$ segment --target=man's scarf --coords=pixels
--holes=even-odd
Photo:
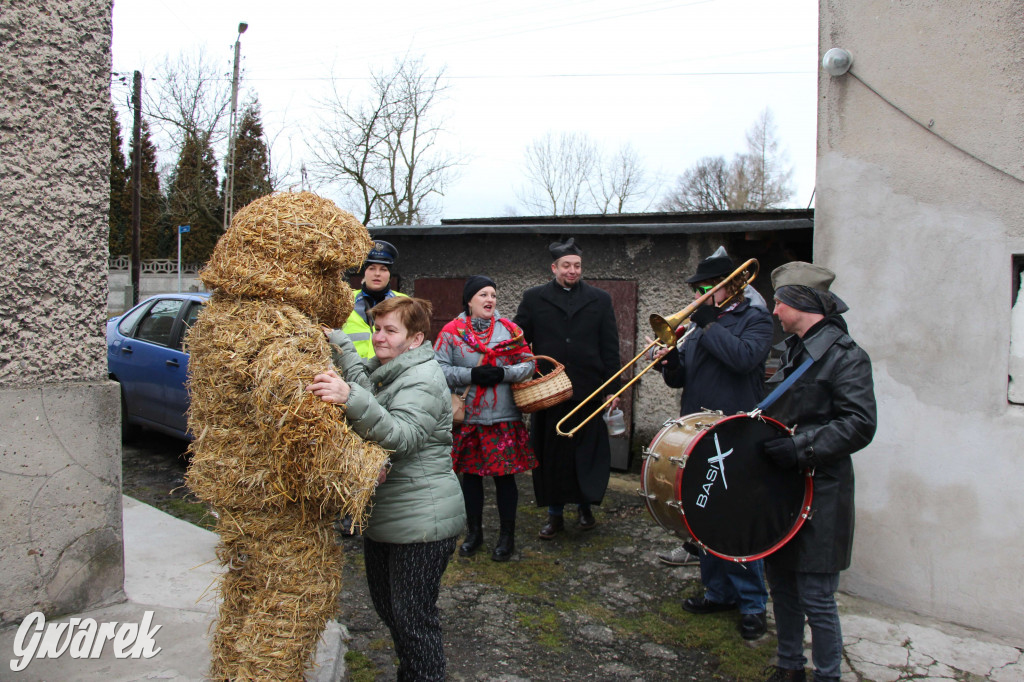
[[[775,292],[776,299],[797,310],[804,312],[820,314],[829,317],[845,313],[849,308],[840,298],[830,291],[823,291],[802,285],[787,285],[778,288]]]

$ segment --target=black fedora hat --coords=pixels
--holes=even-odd
[[[685,280],[688,283],[693,284],[699,282],[727,276],[735,270],[735,266],[732,260],[728,255],[724,248],[720,246],[712,255],[706,258],[699,263],[696,273]]]

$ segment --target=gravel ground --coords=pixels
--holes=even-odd
[[[440,598],[449,679],[511,682],[553,680],[711,680],[754,679],[774,653],[773,634],[752,643],[743,642],[737,632],[738,617],[735,612],[696,617],[678,608],[683,598],[700,591],[697,567],[668,567],[657,561],[656,553],[674,548],[679,541],[652,522],[635,490],[640,485],[637,474],[615,474],[603,505],[594,511],[599,525],[589,532],[578,529],[573,508],[567,508],[567,530],[549,542],[536,537],[546,514],[534,505],[530,475],[519,475],[520,500],[516,554],[509,563],[490,561],[498,524],[491,485],[485,487],[485,549],[472,558],[454,557],[443,580]],[[371,606],[363,570],[361,537],[346,536],[341,539],[347,559],[338,620],[349,629],[348,680],[395,680],[395,660],[390,636]],[[192,522],[201,522],[202,506],[192,503],[182,481],[186,465],[183,443],[145,432],[124,446],[123,485],[125,493]]]

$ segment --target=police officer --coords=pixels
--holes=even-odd
[[[361,289],[354,292],[354,309],[342,329],[353,343],[360,356],[366,358],[375,357],[371,338],[373,327],[372,308],[382,301],[395,296],[406,296],[390,289],[392,270],[398,256],[398,251],[391,243],[381,240],[375,240],[372,248],[360,271],[363,276]]]

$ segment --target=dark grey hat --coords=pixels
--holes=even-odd
[[[774,290],[784,286],[797,285],[809,287],[818,291],[827,292],[836,276],[834,272],[822,266],[800,261],[792,261],[774,269],[771,274],[771,279]]]
[[[393,266],[398,256],[398,250],[391,243],[381,240],[375,240],[372,248],[365,261],[366,264],[371,263],[381,264],[389,266]]]
[[[553,261],[568,255],[573,255],[582,256],[582,249],[574,243],[574,238],[570,237],[568,240],[562,243],[556,242],[549,244],[548,248]]]
[[[735,265],[724,248],[720,246],[712,255],[706,258],[699,263],[696,273],[685,280],[688,283],[693,284],[699,282],[726,276],[732,273],[735,269]]]
[[[770,274],[776,299],[798,310],[830,316],[843,314],[849,310],[849,306],[833,292],[829,289],[836,276],[834,272],[824,267],[801,261],[793,261],[778,267]]]

